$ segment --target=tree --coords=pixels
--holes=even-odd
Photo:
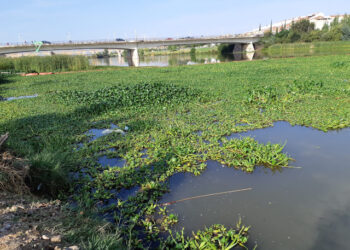
[[[310,22],[309,20],[302,20],[298,22],[292,24],[291,30],[292,30],[297,33],[301,34],[302,33],[310,32],[315,29],[315,24]]]
[[[279,43],[284,43],[288,42],[288,40],[289,30],[284,29],[282,30],[275,35],[276,37],[276,42]]]
[[[346,40],[346,41],[350,40],[350,26],[346,24],[342,26],[342,40]]]
[[[168,46],[168,50],[170,51],[174,51],[178,50],[178,46],[173,45],[169,45],[171,46]]]
[[[270,32],[271,34],[273,30],[272,29],[272,21],[271,19],[270,28]]]
[[[329,30],[329,25],[326,23],[325,23],[322,29],[322,32],[328,32]]]
[[[192,47],[190,51],[190,53],[191,61],[195,62],[196,60],[196,51],[195,47]]]
[[[288,40],[293,43],[299,41],[301,37],[301,35],[297,32],[293,30],[289,32],[288,36]]]
[[[102,53],[103,57],[109,57],[109,53],[108,49],[104,49],[103,54]]]
[[[335,17],[332,23],[331,22],[331,27],[334,27],[338,25],[339,24],[339,20],[337,16],[336,19]]]

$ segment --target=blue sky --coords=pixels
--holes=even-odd
[[[154,0],[150,1],[136,0],[23,0],[0,0],[0,43],[21,41],[44,40],[54,41],[71,40],[109,39],[119,37],[161,37],[203,35],[214,35],[239,33],[248,31],[258,27],[260,23],[264,25],[269,24],[271,20],[275,22],[289,18],[322,11],[326,14],[337,14],[350,13],[350,0],[250,0],[172,0]]]

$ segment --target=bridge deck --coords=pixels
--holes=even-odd
[[[231,37],[214,37],[194,38],[178,39],[152,40],[139,40],[117,41],[103,41],[73,42],[57,42],[49,44],[43,44],[40,49],[42,51],[68,50],[91,49],[125,49],[150,48],[164,46],[178,45],[182,45],[222,43],[240,43],[242,44],[255,43],[259,41],[261,37],[259,36],[246,37],[242,36],[235,36]],[[0,47],[0,54],[18,53],[25,52],[34,52],[34,45],[30,44],[16,44],[14,45],[6,45]]]

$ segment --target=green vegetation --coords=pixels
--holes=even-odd
[[[0,102],[0,135],[9,132],[10,136],[6,145],[7,149],[30,162],[29,180],[33,191],[54,196],[71,197],[77,204],[77,211],[90,211],[95,215],[102,215],[116,223],[104,234],[94,234],[93,226],[87,228],[81,223],[82,231],[67,232],[66,237],[74,241],[84,238],[88,248],[94,248],[99,241],[106,245],[117,231],[118,236],[112,244],[133,248],[142,248],[148,246],[181,247],[205,246],[229,247],[246,243],[248,235],[247,227],[240,225],[239,229],[227,229],[220,225],[216,225],[197,233],[191,238],[173,235],[164,241],[160,239],[159,234],[170,229],[177,221],[177,216],[169,213],[161,203],[162,196],[169,191],[168,181],[175,173],[188,172],[199,175],[205,170],[207,160],[216,160],[228,166],[252,173],[258,165],[275,170],[287,166],[292,157],[282,151],[283,145],[262,144],[251,138],[227,140],[226,136],[233,133],[271,126],[274,121],[284,120],[294,124],[309,126],[325,131],[350,126],[350,61],[348,56],[322,56],[316,57],[266,60],[246,62],[160,68],[120,68],[105,71],[52,75],[29,78],[14,76],[3,78],[0,88],[0,95],[5,97],[38,94],[38,98]],[[92,128],[109,128],[112,122],[125,130],[125,134],[111,133],[93,141],[86,132]],[[97,160],[102,156],[126,159],[126,167],[102,167]],[[124,199],[121,193],[136,189],[134,194]],[[76,179],[71,176],[78,171],[81,178]],[[83,143],[82,147],[78,148],[78,143]],[[116,201],[109,203],[110,197]]]
[[[141,83],[133,86],[116,86],[100,89],[92,92],[78,91],[77,90],[69,91],[57,92],[56,98],[60,101],[67,104],[99,105],[103,104],[106,110],[109,108],[138,106],[162,104],[170,104],[173,102],[177,102],[177,103],[200,96],[200,92],[198,90],[174,85],[175,84],[153,83]]]
[[[314,24],[307,20],[302,20],[293,24],[289,30],[284,27],[279,31],[277,31],[274,35],[271,31],[265,34],[262,42],[266,47],[270,46],[274,44],[283,43],[308,42],[323,41],[346,41],[350,40],[350,17],[346,16],[340,23],[338,19],[336,19],[332,22],[330,26],[325,25],[322,30],[315,30]]]
[[[185,238],[183,234],[177,233],[175,237],[169,237],[166,243],[167,243],[165,247],[179,249],[231,249],[237,246],[245,248],[245,244],[248,240],[247,234],[248,234],[249,227],[241,227],[240,221],[237,225],[237,231],[228,230],[222,225],[215,225],[202,231],[198,231],[192,238]]]
[[[107,58],[111,56],[111,55],[108,50],[109,49],[104,49],[104,51],[102,52],[97,53],[92,57],[101,58]]]
[[[350,54],[350,41],[338,41],[336,42],[323,42],[301,43],[279,44],[275,44],[263,50],[263,54],[265,54],[271,57],[291,57],[300,56],[317,55],[346,54]]]
[[[0,57],[0,71],[19,72],[31,73],[34,72],[49,72],[70,71],[85,70],[90,68],[88,58],[83,56],[52,55],[54,56],[44,56],[46,57],[33,56],[14,58],[10,58]]]

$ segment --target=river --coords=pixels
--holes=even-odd
[[[140,61],[139,66],[142,67],[152,66],[158,67],[162,67],[178,65],[186,65],[201,64],[216,63],[232,61],[252,60],[261,58],[261,56],[256,53],[244,54],[233,54],[229,56],[223,57],[216,53],[204,54],[197,53],[194,57],[189,54],[167,55],[160,55],[148,56],[140,57]],[[90,64],[94,66],[120,66],[124,67],[129,66],[127,60],[123,57],[109,57],[107,58],[90,58]]]

